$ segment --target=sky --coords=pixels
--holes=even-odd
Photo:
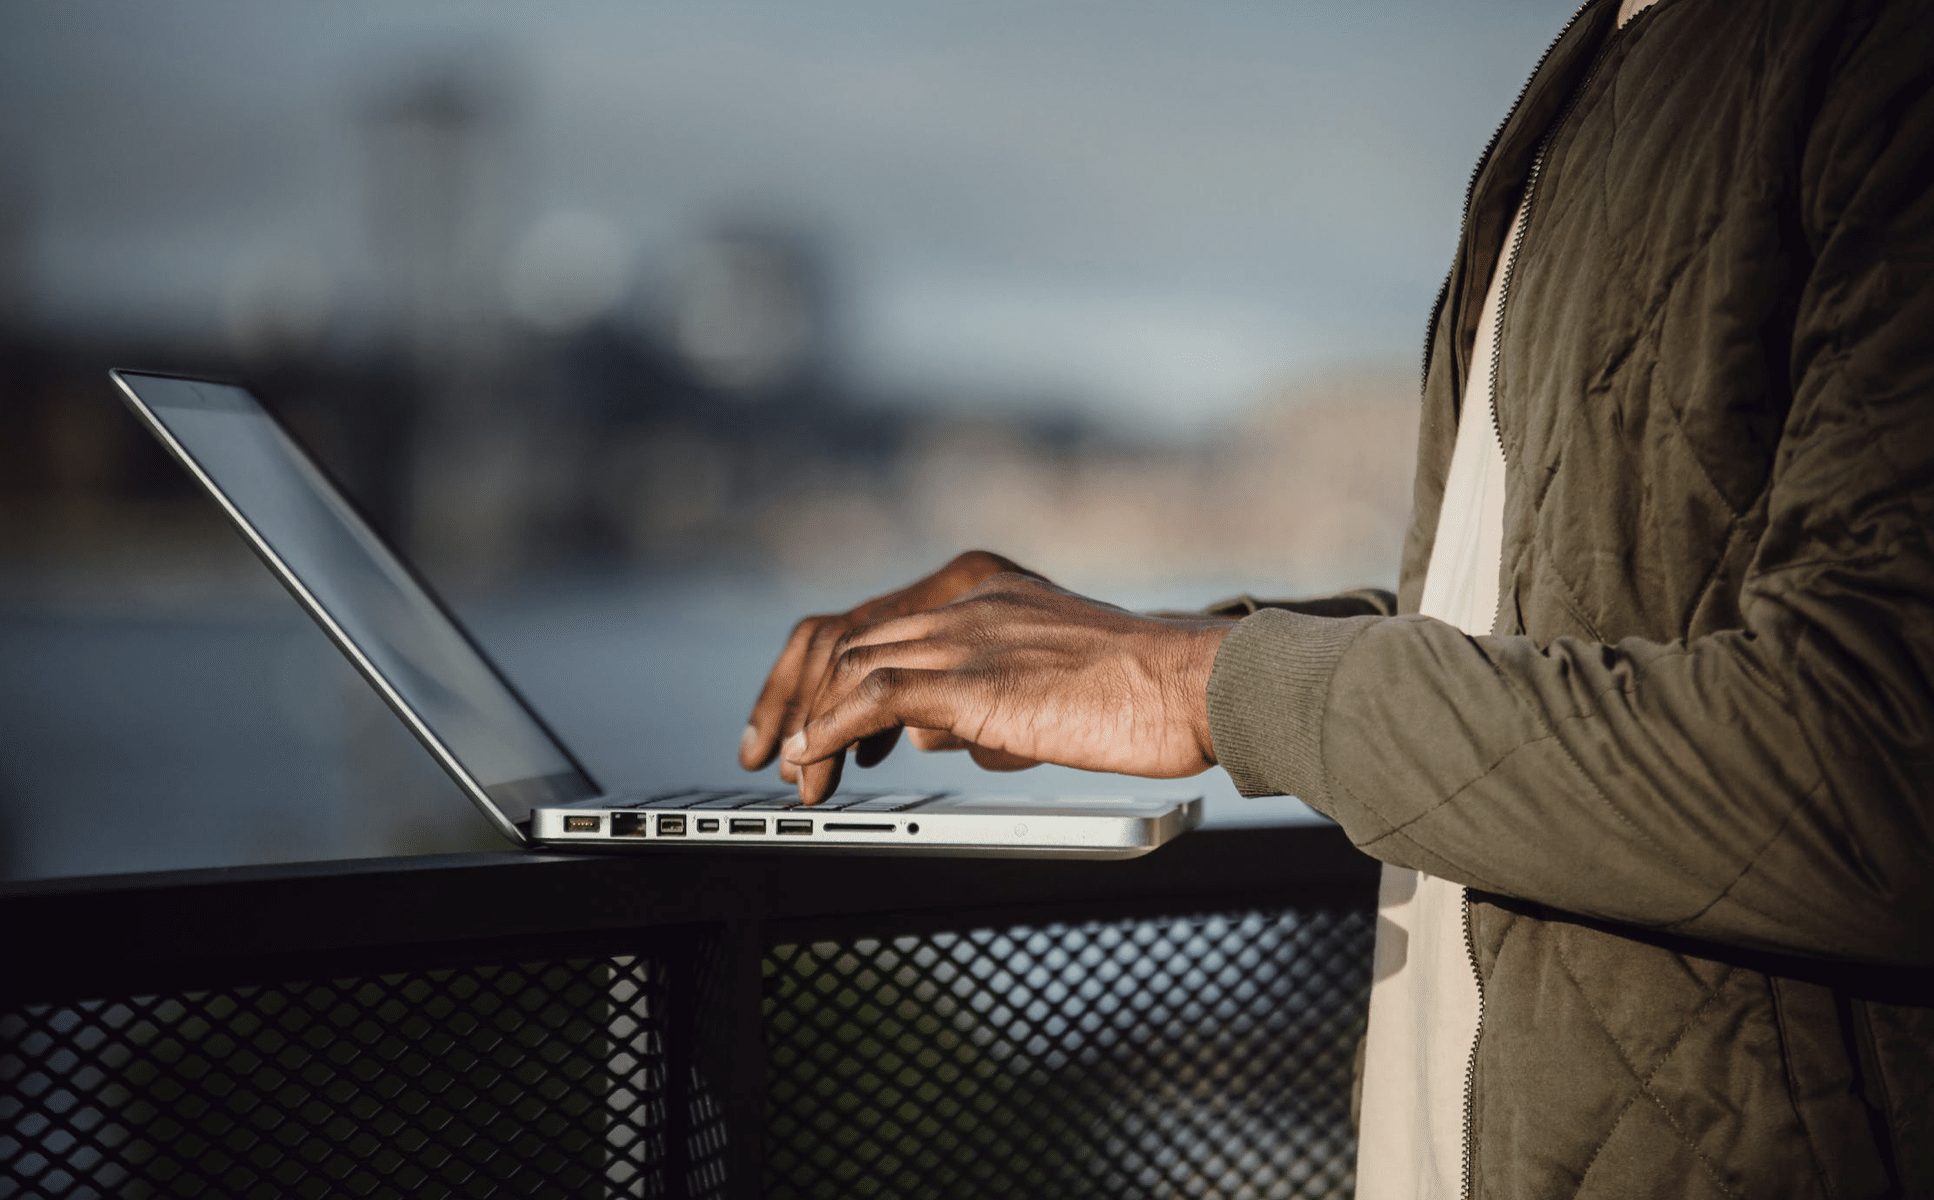
[[[358,122],[373,96],[432,61],[465,61],[499,82],[502,153],[477,187],[509,264],[558,244],[538,231],[589,230],[574,245],[630,278],[670,279],[710,221],[746,213],[810,232],[834,264],[845,359],[864,385],[933,397],[991,391],[1051,395],[1152,425],[1180,428],[1236,410],[1277,384],[1345,364],[1415,359],[1428,306],[1450,257],[1472,161],[1570,8],[1568,0],[1218,0],[1208,3],[1077,0],[823,0],[678,4],[655,0],[337,2],[8,0],[0,18],[0,205],[29,214],[13,320],[32,325],[210,337],[266,286],[299,289],[320,312],[364,308],[385,266],[367,231],[369,146]]]

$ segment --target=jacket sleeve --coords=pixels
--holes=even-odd
[[[1395,594],[1387,590],[1375,588],[1360,588],[1323,596],[1291,600],[1261,600],[1246,594],[1231,597],[1208,606],[1203,612],[1211,616],[1244,617],[1266,609],[1274,609],[1322,617],[1391,616],[1397,611]]]
[[[1265,609],[1240,621],[1222,646],[1210,686],[1211,731],[1218,757],[1246,794],[1293,794],[1340,822],[1354,843],[1380,859],[1571,912],[1745,946],[1892,963],[1934,964],[1934,365],[1934,176],[1924,162],[1934,135],[1924,17],[1920,29],[1872,29],[1842,60],[1803,147],[1800,217],[1813,263],[1798,302],[1791,362],[1793,393],[1769,483],[1767,526],[1739,595],[1742,627],[1679,643],[1476,637],[1422,616],[1332,618]]]

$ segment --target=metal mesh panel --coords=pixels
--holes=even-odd
[[[1064,924],[764,948],[750,925],[660,946],[650,958],[594,956],[0,1009],[0,1197],[721,1195],[756,1181],[733,1156],[763,1151],[765,1191],[773,1196],[1336,1196],[1350,1191],[1349,1076],[1367,995],[1371,914],[1312,911]]]
[[[731,1022],[722,1015],[732,1012],[731,979],[732,955],[745,949],[722,931],[701,939],[690,959],[693,1027],[689,1032],[695,1062],[688,1075],[692,1089],[688,1105],[690,1127],[685,1143],[684,1195],[697,1198],[726,1196],[728,1185],[728,1119],[719,1092],[735,1086],[732,1058],[746,1051],[733,1043]]]
[[[1368,912],[1251,912],[1161,921],[1117,921],[774,947],[764,964],[768,1060],[766,1188],[771,1196],[1042,1196],[1331,1197],[1351,1192],[1354,1143],[1348,1117],[1352,1061],[1367,1005],[1372,917]]]
[[[663,1194],[664,1100],[660,1007],[662,968],[646,959],[617,957],[523,965],[505,965],[28,1007],[0,1013],[0,1197],[289,1196],[565,1196]]]

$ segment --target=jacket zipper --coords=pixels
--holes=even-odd
[[[1595,0],[1583,0],[1548,44],[1480,153],[1468,177],[1463,199],[1458,236],[1452,262],[1438,290],[1425,331],[1421,356],[1420,391],[1427,380],[1436,324],[1448,299],[1449,285],[1455,273],[1456,260],[1466,238],[1476,183],[1501,139],[1503,133],[1523,102],[1531,86],[1556,48]]]
[[[1496,392],[1503,320],[1517,257],[1523,243],[1544,161],[1553,137],[1575,107],[1579,97],[1593,79],[1604,56],[1603,44],[1539,143],[1526,177],[1520,215],[1503,263],[1490,354],[1489,406],[1493,433],[1502,458],[1506,453],[1496,402]],[[1476,1022],[1466,1066],[1463,1092],[1462,1199],[1471,1200],[1475,1194],[1475,1077],[1485,1012],[1485,996],[1472,919],[1471,890],[1463,888],[1461,914],[1467,961],[1477,993]],[[1596,0],[1584,0],[1547,46],[1478,160],[1467,184],[1458,242],[1460,254],[1467,234],[1476,182],[1502,135],[1554,51]],[[1440,289],[1426,333],[1423,363],[1426,387],[1432,340],[1455,270],[1456,258]],[[1502,610],[1504,595],[1501,587],[1493,629]]]
[[[1501,361],[1503,325],[1518,258],[1532,218],[1537,190],[1551,143],[1594,78],[1605,57],[1607,42],[1600,45],[1586,71],[1575,86],[1539,143],[1528,170],[1521,201],[1522,212],[1515,222],[1515,230],[1502,265],[1498,299],[1494,312],[1493,336],[1490,351],[1489,405],[1494,433],[1501,453],[1505,450],[1497,404],[1497,374]]]
[[[1483,1029],[1485,997],[1473,929],[1470,888],[1465,887],[1462,899],[1462,920],[1467,960],[1477,992],[1477,1011],[1470,1052],[1467,1060],[1463,1093],[1463,1130],[1461,1195],[1464,1200],[1474,1200],[1475,1143],[1474,1132],[1475,1110],[1475,1075],[1478,1059],[1478,1045]]]

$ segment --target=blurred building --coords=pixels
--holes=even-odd
[[[118,400],[104,373],[118,365],[237,377],[251,384],[448,594],[524,689],[607,777],[721,779],[752,696],[793,619],[897,584],[968,545],[998,548],[1076,588],[1125,603],[1180,606],[1242,587],[1275,595],[1392,580],[1409,500],[1418,327],[1450,240],[1467,163],[1550,20],[1513,0],[1406,6],[1399,22],[1344,6],[1233,6],[1207,21],[1194,9],[831,1],[818,5],[273,5],[75,0],[0,12],[0,593],[0,712],[15,735],[0,763],[0,862],[29,872],[456,848],[475,832],[460,797]],[[969,779],[970,763],[886,763],[892,785]],[[1441,38],[1474,29],[1482,36],[1446,60]]]
[[[852,250],[802,198],[723,191],[651,232],[624,212],[585,201],[532,172],[561,128],[545,107],[559,82],[527,44],[478,24],[468,35],[386,40],[337,83],[336,107],[313,127],[349,146],[342,177],[301,201],[317,211],[234,256],[216,318],[170,323],[108,305],[92,319],[35,308],[34,249],[44,241],[27,171],[0,179],[0,387],[11,435],[0,441],[0,559],[14,588],[78,581],[143,558],[166,575],[192,581],[220,527],[114,399],[102,372],[120,363],[234,375],[254,383],[378,519],[442,578],[483,586],[556,572],[679,573],[750,570],[806,579],[929,561],[965,544],[995,545],[1028,561],[1098,579],[1240,578],[1281,565],[1300,578],[1373,580],[1391,575],[1408,498],[1414,386],[1402,370],[1335,368],[1218,399],[1215,419],[1174,418],[1161,427],[1114,418],[1105,397],[1071,398],[1055,375],[942,375],[883,384],[852,361],[864,309]],[[1178,333],[1171,364],[1200,363],[1202,383],[1178,373],[1178,406],[1209,397],[1222,343]],[[959,229],[975,227],[974,191],[954,185],[912,194]],[[1021,290],[984,313],[980,328],[1027,328],[1041,297]],[[628,121],[642,139],[680,137],[695,114],[642,111]],[[691,194],[672,157],[648,156],[642,184],[650,193]],[[722,101],[772,106],[763,79],[741,68]],[[1161,333],[1170,310],[1121,302],[1125,328]],[[245,179],[210,176],[210,196]]]

